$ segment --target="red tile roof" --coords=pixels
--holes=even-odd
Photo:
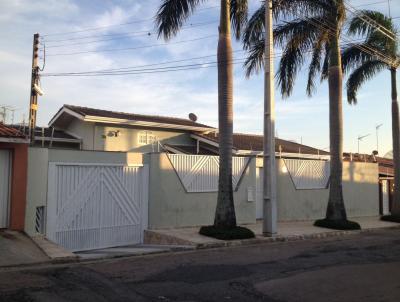
[[[188,119],[161,116],[145,115],[129,113],[120,112],[112,111],[90,108],[71,105],[64,105],[64,107],[73,111],[83,116],[95,116],[100,117],[122,119],[140,121],[157,123],[178,125],[196,127],[207,128],[214,129],[212,127],[192,121]]]
[[[14,128],[10,127],[7,126],[2,123],[0,123],[0,137],[5,138],[26,138],[25,135],[18,130]]]

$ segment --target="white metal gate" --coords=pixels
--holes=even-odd
[[[256,219],[263,219],[263,167],[262,169],[261,167],[256,169]]]
[[[0,228],[4,228],[8,227],[9,208],[10,190],[11,162],[11,152],[7,150],[0,150]]]
[[[390,214],[389,207],[389,182],[386,180],[382,180],[382,213],[383,215],[387,215]]]
[[[49,239],[72,251],[84,250],[143,243],[143,230],[147,227],[148,219],[148,166],[101,165],[97,164],[79,164],[49,163],[49,178],[46,234]]]

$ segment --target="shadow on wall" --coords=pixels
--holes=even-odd
[[[217,192],[211,192],[207,191],[190,193],[186,191],[184,186],[167,155],[163,153],[153,153],[145,155],[145,163],[150,165],[150,179],[149,181],[151,185],[149,193],[149,229],[193,226],[208,225],[213,223],[215,212],[217,197]],[[240,181],[238,188],[234,193],[235,209],[238,223],[255,223],[255,201],[249,201],[248,194],[249,190],[255,186],[255,160],[251,160],[247,166]]]
[[[379,206],[378,165],[371,163],[345,162],[343,169],[343,191],[347,213],[349,217],[366,216],[374,216],[379,215]],[[277,160],[278,186],[278,219],[282,221],[305,220],[311,220],[321,218],[325,216],[329,193],[329,189],[320,189],[296,190],[289,173],[285,172],[283,160]]]

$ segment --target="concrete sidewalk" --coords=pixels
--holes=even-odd
[[[247,225],[243,225],[250,229],[256,234],[256,238],[244,240],[226,241],[216,239],[198,234],[199,227],[157,230],[151,230],[145,231],[145,243],[150,244],[187,245],[191,245],[197,248],[203,248],[229,246],[251,244],[267,242],[282,241],[297,240],[338,236],[355,233],[361,231],[344,231],[322,228],[313,226],[314,221],[282,222],[278,222],[278,234],[273,237],[266,237],[262,236],[262,221],[257,221],[257,224]],[[400,224],[396,223],[381,221],[379,217],[361,217],[359,218],[351,218],[352,221],[356,221],[360,224],[362,228],[361,232],[384,228],[400,228]]]
[[[14,231],[6,230],[0,230],[0,267],[4,267],[24,265],[40,263],[46,262],[50,260],[44,252],[27,236],[22,233]]]

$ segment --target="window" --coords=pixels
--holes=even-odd
[[[155,143],[157,140],[157,136],[150,131],[141,131],[143,132],[139,132],[138,139],[139,146],[140,145],[146,145]]]

